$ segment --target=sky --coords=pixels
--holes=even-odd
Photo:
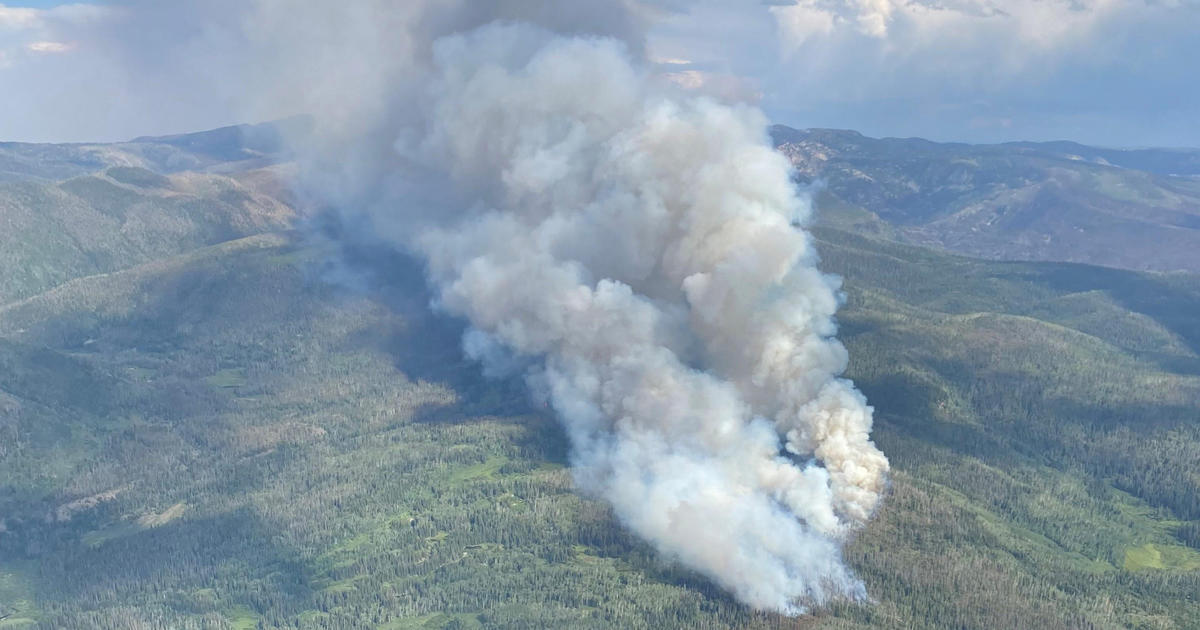
[[[1200,0],[626,0],[652,5],[645,53],[655,68],[681,85],[761,107],[773,121],[795,127],[844,127],[875,136],[917,136],[944,141],[986,142],[1066,139],[1106,146],[1200,146],[1200,76],[1193,61],[1200,58]],[[247,85],[234,85],[227,77],[242,73],[257,30],[272,27],[230,17],[239,10],[233,0],[116,0],[87,3],[10,0],[0,6],[0,140],[45,141],[110,141],[145,135],[183,132],[295,113],[278,103],[269,106],[244,97]]]

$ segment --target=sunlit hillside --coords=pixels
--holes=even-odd
[[[829,203],[815,232],[824,270],[842,275],[848,303],[839,318],[854,379],[877,408],[876,440],[893,462],[892,486],[883,509],[846,552],[874,602],[838,605],[797,619],[752,612],[706,580],[676,565],[627,533],[606,506],[574,491],[565,436],[548,410],[530,403],[521,381],[488,381],[460,352],[461,323],[430,312],[420,267],[409,258],[368,243],[331,240],[292,225],[287,201],[248,184],[246,176],[107,169],[92,175],[4,184],[43,205],[12,201],[30,217],[25,236],[5,244],[6,269],[32,270],[25,276],[4,275],[0,311],[0,628],[700,628],[1190,628],[1200,626],[1200,333],[1200,275],[1135,272],[1077,264],[987,261],[901,244],[860,225],[856,209]],[[61,250],[17,248],[32,234]],[[70,232],[86,220],[95,230]]]

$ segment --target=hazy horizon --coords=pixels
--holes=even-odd
[[[1186,0],[1035,0],[933,2],[776,0],[746,3],[723,0],[631,0],[642,23],[622,27],[640,32],[629,40],[645,42],[641,54],[655,72],[686,89],[760,107],[773,122],[796,128],[849,128],[873,137],[919,137],[941,142],[985,143],[1064,140],[1112,148],[1200,146],[1198,90],[1187,65],[1200,51],[1200,5]],[[256,35],[288,28],[286,24],[264,24],[250,3],[228,1],[161,3],[139,0],[87,2],[17,0],[0,4],[0,88],[7,96],[0,105],[0,140],[35,142],[112,142],[140,136],[176,134],[283,117],[300,111],[285,99],[248,98],[242,87],[267,82],[323,81],[320,75],[273,76],[287,59],[260,59]]]

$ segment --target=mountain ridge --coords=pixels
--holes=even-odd
[[[1034,260],[1085,263],[1138,270],[1200,272],[1200,150],[1110,150],[1063,142],[986,145],[939,143],[921,139],[870,138],[853,131],[816,129],[798,130],[777,126],[771,128],[776,146],[792,161],[799,182],[818,186],[817,206],[819,220],[865,229],[903,241],[996,260]],[[1165,171],[1185,172],[1186,176],[1163,175]]]

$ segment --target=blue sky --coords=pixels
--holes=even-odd
[[[9,6],[39,8],[45,9],[68,4],[101,4],[102,2],[87,0],[82,0],[74,2],[67,2],[52,0],[22,0],[8,3]]]
[[[1194,62],[1200,55],[1200,0],[636,0],[651,7],[646,52],[658,69],[692,88],[759,105],[775,121],[797,127],[848,127],[869,134],[980,142],[1065,139],[1110,146],[1200,146],[1200,77]],[[47,140],[108,140],[145,134],[186,131],[286,113],[284,107],[245,102],[245,88],[227,81],[248,63],[262,61],[264,51],[255,40],[258,30],[274,26],[250,21],[250,7],[278,0],[121,0],[117,2],[66,3],[49,0],[0,0],[0,135],[0,139]],[[304,0],[297,8],[330,3],[334,0]]]

